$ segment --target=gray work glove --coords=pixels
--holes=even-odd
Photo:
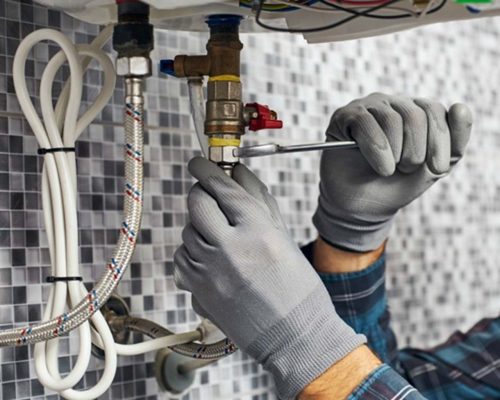
[[[321,159],[320,175],[321,179],[319,203],[313,221],[321,237],[334,246],[360,252],[376,249],[386,240],[394,217],[398,210],[416,199],[436,181],[447,174],[456,162],[463,156],[471,132],[472,114],[464,104],[455,104],[448,111],[440,103],[430,100],[391,96],[376,93],[362,99],[353,101],[333,114],[326,133],[328,141],[355,140],[360,148],[325,151]]]
[[[366,341],[365,336],[356,334],[337,314],[324,285],[287,232],[276,202],[262,182],[243,165],[236,165],[232,180],[219,167],[203,158],[195,158],[189,164],[189,171],[199,181],[192,189],[188,198],[190,222],[183,231],[183,245],[176,251],[174,276],[177,287],[192,292],[195,310],[215,323],[244,351],[261,363],[273,375],[280,398],[293,399],[307,385],[331,366]]]

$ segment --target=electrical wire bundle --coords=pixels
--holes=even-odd
[[[271,3],[265,0],[240,0],[240,5],[252,8],[255,14],[255,19],[257,24],[265,29],[278,32],[297,33],[310,33],[319,32],[336,28],[361,17],[366,18],[392,20],[396,19],[417,18],[437,12],[443,8],[448,0],[440,0],[439,4],[435,4],[435,0],[430,0],[427,6],[423,10],[418,12],[408,8],[400,7],[396,4],[403,0],[310,0],[306,1],[300,0],[270,0]],[[269,25],[261,20],[263,12],[280,12],[297,10],[299,9],[312,12],[327,13],[331,13],[335,16],[340,16],[344,14],[348,14],[348,16],[327,25],[317,27],[292,29]],[[381,13],[381,11],[389,11],[392,13]],[[398,14],[393,12],[398,10]]]

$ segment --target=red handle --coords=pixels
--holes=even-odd
[[[283,127],[283,123],[281,120],[277,119],[277,115],[275,111],[271,110],[268,106],[257,103],[249,103],[244,107],[250,110],[249,129],[252,131],[256,131],[264,129],[280,129]]]

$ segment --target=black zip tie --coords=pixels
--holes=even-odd
[[[37,154],[42,155],[44,155],[48,153],[63,152],[74,152],[76,151],[75,147],[61,147],[57,148],[47,148],[49,149],[44,148],[40,148],[37,150]]]
[[[78,281],[83,281],[83,278],[80,276],[75,276],[61,277],[51,276],[47,276],[46,281],[46,282],[50,283],[59,282]]]

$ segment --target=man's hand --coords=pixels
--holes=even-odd
[[[336,363],[361,346],[366,340],[363,335],[358,335],[340,319],[322,282],[288,234],[275,201],[263,183],[243,165],[237,165],[233,172],[234,181],[214,164],[202,158],[196,158],[189,163],[190,173],[200,181],[191,190],[188,200],[190,223],[183,231],[183,244],[176,252],[174,258],[176,267],[174,273],[176,284],[181,288],[192,292],[195,310],[215,323],[243,350],[255,358],[273,375],[281,398],[293,399],[310,383]]]
[[[435,182],[447,174],[456,162],[463,156],[471,131],[472,117],[470,110],[463,104],[455,104],[448,111],[439,103],[430,100],[373,94],[365,98],[354,101],[334,113],[326,133],[328,141],[345,140],[355,140],[360,149],[324,151],[321,161],[321,178],[319,203],[313,221],[321,237],[328,243],[343,249],[361,252],[374,250],[380,247],[386,239],[393,219],[398,210],[417,198]]]

